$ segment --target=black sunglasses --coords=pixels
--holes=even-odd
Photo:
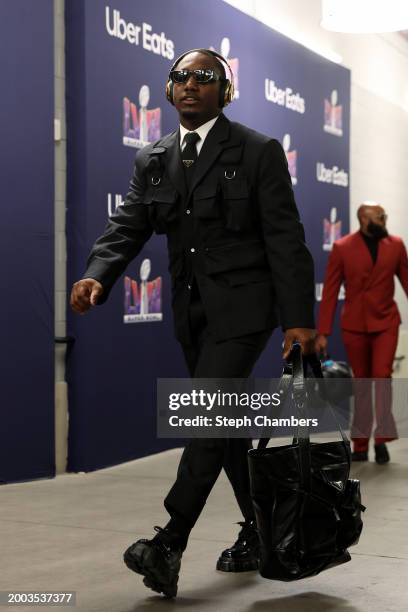
[[[193,76],[197,83],[206,83],[215,82],[224,79],[219,75],[212,69],[197,69],[195,70],[172,70],[169,76],[171,80],[175,83],[186,83],[191,76]]]

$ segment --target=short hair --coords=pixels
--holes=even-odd
[[[195,49],[187,52],[183,55],[180,58],[177,62],[173,67],[174,70],[182,59],[183,59],[191,53],[200,53],[209,57],[213,59],[223,79],[227,79],[225,68],[221,60],[216,56],[213,53],[210,49],[200,48],[199,49]]]

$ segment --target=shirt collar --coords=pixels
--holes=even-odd
[[[212,127],[213,127],[219,116],[214,118],[203,124],[194,130],[191,130],[199,134],[201,141],[200,139],[201,144],[205,139]],[[185,135],[190,131],[180,124],[180,145],[182,145]]]

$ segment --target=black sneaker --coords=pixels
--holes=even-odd
[[[152,540],[140,539],[129,547],[124,554],[124,561],[128,568],[135,572],[144,576],[144,584],[155,592],[162,593],[169,598],[175,597],[177,593],[177,589],[182,553],[181,547],[176,544],[177,540],[174,534],[167,529],[155,526],[154,528],[158,533]]]
[[[217,562],[216,569],[225,572],[240,572],[257,570],[259,565],[260,550],[258,533],[255,520],[237,523],[242,527],[237,540],[232,547],[223,551]]]
[[[368,461],[368,451],[355,451],[353,452],[352,453],[352,461],[356,462],[357,461],[361,462],[364,461]]]
[[[377,464],[384,464],[389,462],[390,460],[390,456],[387,447],[385,443],[379,443],[381,444],[376,444],[374,448],[375,450],[375,460]]]

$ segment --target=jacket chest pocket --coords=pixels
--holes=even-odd
[[[251,207],[250,192],[246,178],[225,178],[222,185],[223,203],[223,209],[225,220],[225,225],[228,230],[239,232],[244,231],[253,227],[253,215]]]
[[[222,219],[224,227],[229,230],[237,232],[247,230],[253,226],[250,198],[250,193],[247,180],[243,178],[237,179],[228,179],[224,178],[223,182],[217,183],[200,185],[194,192],[194,202],[193,213],[194,217],[204,220],[211,220]]]
[[[143,204],[148,205],[148,209],[149,219],[154,229],[157,234],[162,234],[167,232],[170,225],[177,220],[177,208],[178,192],[170,185],[149,186],[143,198]]]
[[[220,189],[217,183],[208,183],[197,187],[194,192],[193,216],[198,219],[209,220],[221,218],[220,201]]]

